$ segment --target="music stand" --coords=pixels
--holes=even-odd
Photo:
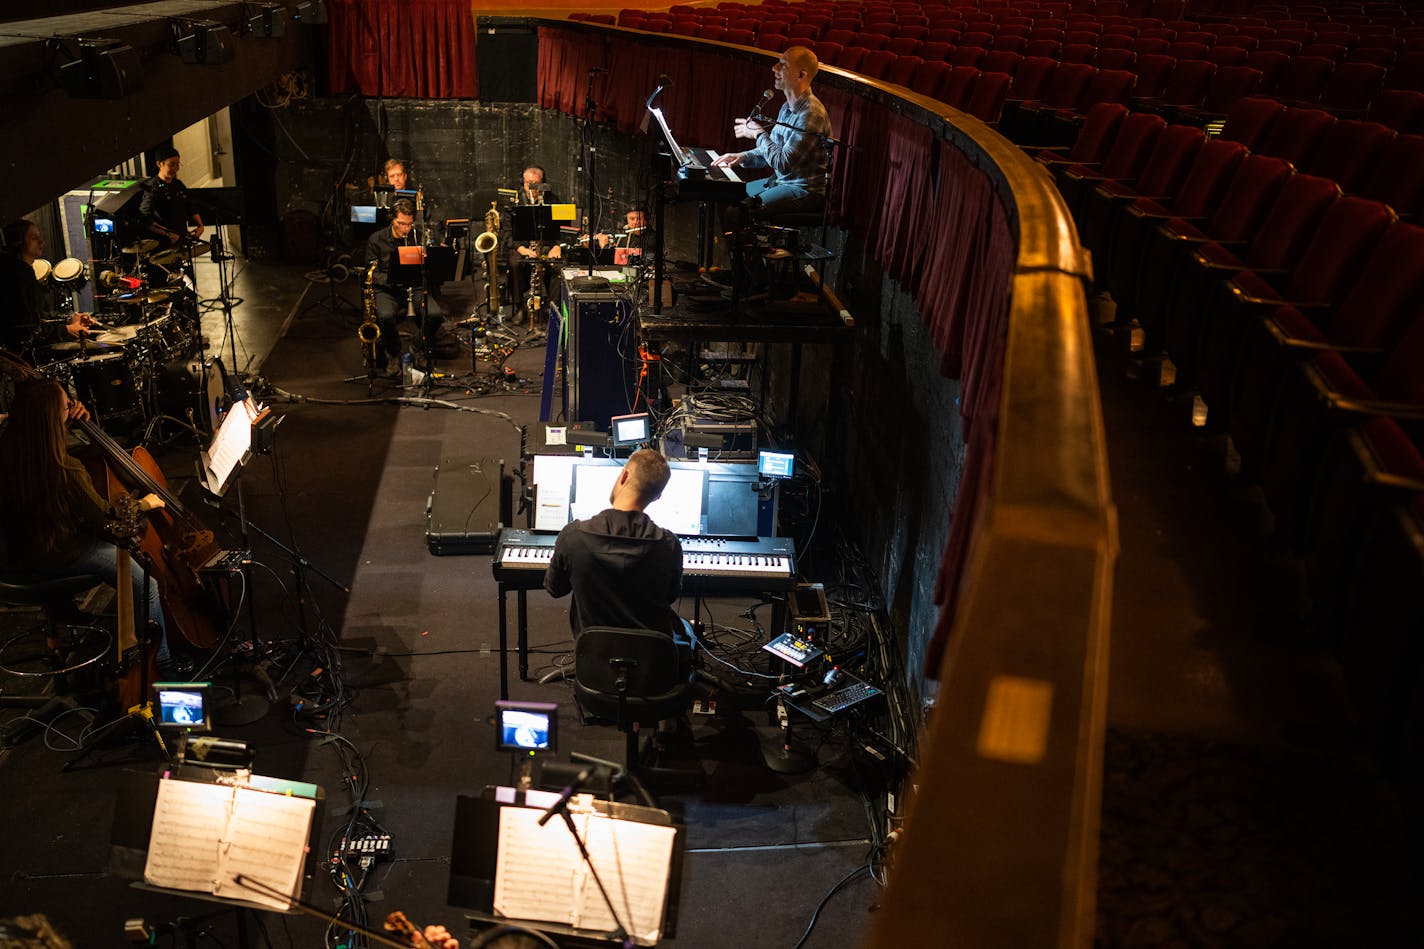
[[[483,797],[457,797],[447,903],[465,908],[471,925],[514,923],[575,939],[603,943],[619,941],[618,923],[606,929],[608,911],[563,826],[535,826],[540,814],[572,802],[561,794],[488,787]],[[596,800],[576,803],[573,819],[580,826],[579,834],[615,903],[614,919],[628,922],[626,935],[637,945],[650,946],[675,934],[686,828],[673,823],[668,812],[656,808]],[[531,893],[517,881],[538,880],[541,891]],[[639,868],[625,877],[620,866],[633,859]],[[520,910],[522,915],[498,911],[497,904]],[[573,925],[553,918],[574,919]]]
[[[511,228],[512,237],[517,244],[531,244],[536,242],[550,245],[558,243],[561,236],[559,221],[555,219],[554,212],[555,207],[573,207],[554,205],[521,205],[510,209],[512,221]]]
[[[205,490],[220,500],[233,484],[237,485],[240,536],[242,545],[241,570],[247,603],[249,631],[254,646],[259,642],[252,585],[249,527],[240,473],[251,456],[253,426],[270,413],[239,389],[228,389],[231,394],[241,393],[242,397],[235,399],[215,431],[207,450],[200,452],[199,479]],[[232,702],[218,709],[214,716],[224,725],[246,725],[261,719],[271,708],[266,696],[241,688],[241,675],[234,664],[232,679]],[[233,383],[218,358],[213,362],[227,387]]]
[[[111,831],[109,870],[139,890],[206,901],[220,907],[213,913],[181,918],[174,923],[177,933],[227,912],[234,912],[239,946],[256,948],[260,943],[247,918],[250,912],[293,913],[303,893],[310,889],[322,849],[321,820],[326,793],[317,785],[250,774],[243,770],[178,763],[165,778],[156,773],[133,773],[119,788]],[[276,888],[284,900],[271,899],[266,892],[240,889],[229,881],[182,879],[183,851],[203,848],[207,841],[194,832],[194,821],[210,823],[204,831],[235,839],[249,833],[268,838],[260,846],[277,846],[284,877]],[[284,829],[276,833],[269,822],[256,827],[250,819],[269,807],[275,808]],[[218,797],[252,806],[246,814],[210,805]],[[170,823],[175,812],[183,812],[183,824],[176,827]],[[157,879],[181,886],[150,882]],[[271,880],[270,869],[260,875]]]

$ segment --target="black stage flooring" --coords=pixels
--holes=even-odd
[[[252,530],[254,624],[241,612],[233,640],[279,645],[267,670],[278,699],[256,723],[219,732],[251,743],[259,773],[314,782],[325,789],[322,848],[353,802],[352,769],[336,748],[348,741],[364,760],[365,805],[392,837],[392,857],[371,867],[365,887],[371,919],[399,909],[418,923],[440,922],[463,932],[463,911],[446,903],[455,799],[510,780],[511,760],[495,750],[490,715],[498,690],[496,595],[488,556],[434,557],[425,550],[425,512],[434,467],[443,456],[477,456],[516,462],[520,445],[518,425],[537,422],[543,339],[528,340],[508,358],[513,383],[486,358],[472,362],[468,348],[438,366],[443,376],[429,396],[377,380],[370,393],[360,370],[355,312],[316,307],[296,315],[261,370],[268,404],[282,417],[272,457],[257,456],[241,476],[241,491],[250,523],[283,546]],[[676,945],[794,946],[825,893],[866,862],[869,831],[854,762],[840,733],[805,730],[804,738],[819,746],[820,768],[796,777],[773,773],[762,764],[760,743],[775,734],[764,709],[692,719],[692,733],[673,740],[672,762],[701,773],[702,786],[660,796],[688,828]],[[151,778],[161,764],[156,749],[142,740],[117,738],[66,772],[81,721],[69,715],[51,733],[0,753],[5,845],[0,851],[0,917],[43,912],[78,946],[118,945],[128,917],[162,925],[188,917],[188,931],[208,931],[216,945],[239,946],[235,919],[210,902],[138,890],[108,868],[119,789]],[[331,721],[296,714],[290,696],[314,668],[313,655],[300,647],[325,630],[340,643],[335,656],[351,699],[329,739],[318,731]],[[512,697],[559,702],[562,761],[572,749],[619,760],[623,738],[610,726],[582,726],[573,711],[571,683],[514,680]],[[807,947],[856,943],[879,891],[863,872],[825,907]],[[530,594],[532,678],[557,668],[571,657],[566,602]],[[177,437],[158,452],[176,490],[211,517],[224,545],[240,546],[235,491],[222,505],[221,518],[199,498],[191,478],[197,445]],[[263,913],[249,945],[321,946],[324,925],[306,917]],[[325,290],[288,278],[267,283],[264,304],[284,293],[290,307],[271,307],[275,321]],[[728,627],[751,625],[737,616],[757,601],[709,601],[711,616]],[[331,909],[338,891],[319,870],[308,898]],[[469,312],[469,294],[457,288],[449,294],[454,318]],[[0,615],[9,629],[24,617]]]

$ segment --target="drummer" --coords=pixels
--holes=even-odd
[[[176,149],[166,145],[155,149],[156,174],[144,182],[140,213],[148,230],[170,246],[179,244],[185,237],[194,240],[200,239],[205,229],[201,216],[191,209],[186,185],[177,177],[180,164],[180,155]]]
[[[48,263],[44,259],[45,246],[43,236],[37,225],[27,219],[16,219],[0,229],[4,242],[4,252],[0,256],[0,347],[16,355],[26,356],[38,344],[74,339],[84,335],[94,323],[90,313],[75,313],[66,317],[55,314],[53,300],[47,288],[38,277],[41,269],[48,271]]]

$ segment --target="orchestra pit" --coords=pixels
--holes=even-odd
[[[1424,946],[1418,891],[1424,524],[1420,365],[1424,324],[1424,12],[1414,0],[770,0],[576,9],[445,0],[12,0],[0,14],[0,125],[7,148],[0,282],[0,948],[492,946]]]

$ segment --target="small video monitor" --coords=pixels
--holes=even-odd
[[[377,215],[378,209],[375,205],[353,205],[350,210],[351,223],[378,224],[378,219]]]
[[[529,753],[550,753],[556,751],[557,723],[557,705],[552,703],[499,700],[496,704],[496,750]]]
[[[95,218],[93,222],[93,229],[96,234],[113,234],[115,229],[115,221],[111,218]]]
[[[614,446],[623,447],[642,444],[650,441],[650,416],[644,413],[613,417],[611,421],[611,427]]]
[[[758,472],[761,477],[769,479],[784,480],[793,477],[794,469],[794,453],[786,452],[776,452],[761,450],[758,454]]]
[[[208,682],[159,682],[153,684],[155,724],[162,729],[198,733],[211,732],[211,706]]]

